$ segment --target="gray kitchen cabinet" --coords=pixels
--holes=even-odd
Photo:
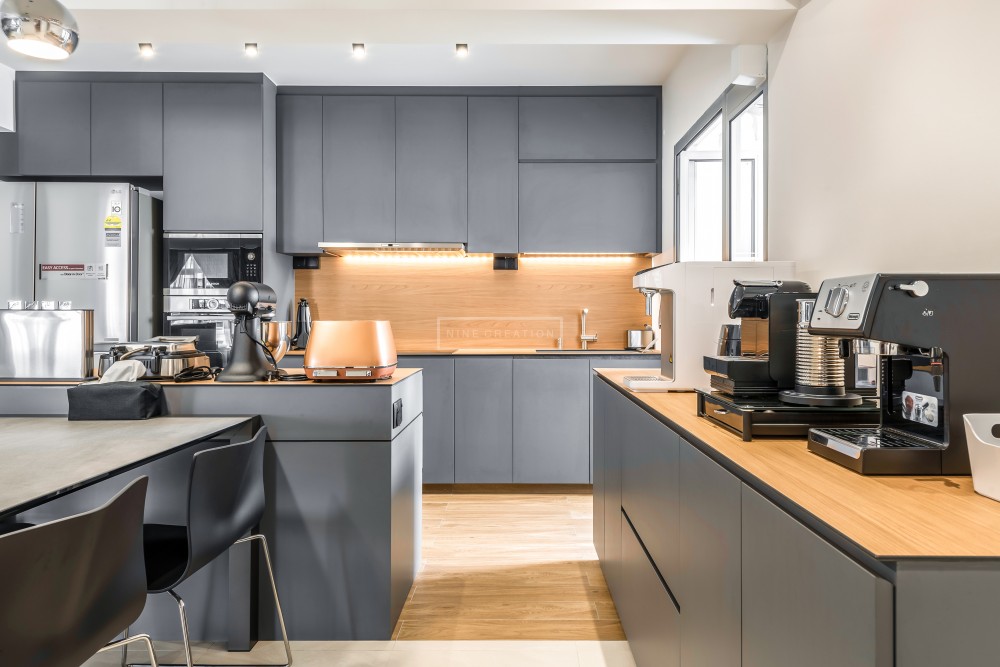
[[[670,581],[682,611],[681,618],[681,663],[687,667],[741,667],[741,482],[735,477],[687,442],[681,440],[679,458],[679,574]]]
[[[756,492],[744,485],[742,491],[742,667],[887,667],[893,664],[893,591],[890,583],[867,570]]]
[[[653,564],[648,557],[639,538],[627,520],[621,522],[622,529],[621,566],[620,584],[615,595],[617,609],[637,667],[677,667],[681,664],[680,655],[680,612]]]
[[[514,359],[513,367],[513,482],[518,483],[590,483],[589,413],[589,392],[590,362],[586,359]]]
[[[396,238],[396,117],[395,102],[393,96],[325,96],[323,100],[322,143],[323,203],[323,240],[329,242],[365,243],[370,242],[393,242]]]
[[[659,375],[660,363],[660,357],[657,353],[644,356],[626,359],[611,359],[591,358],[591,371],[598,368],[630,368],[655,370],[651,373],[636,373],[636,375]],[[591,478],[596,480],[597,469],[596,467],[594,433],[592,429],[590,441],[591,459]],[[593,381],[589,383],[591,390],[591,410],[594,411],[594,387],[599,386],[606,383]]]
[[[655,160],[658,156],[658,111],[656,98],[649,96],[556,96],[550,97],[521,97],[519,117],[519,154],[521,160]]]
[[[472,253],[518,253],[518,101],[516,97],[469,97],[468,102],[468,251]]]
[[[615,390],[598,379],[607,391],[595,392],[595,401],[604,403],[604,541],[605,559],[601,561],[602,569],[612,595],[618,601],[621,581],[622,549],[622,535],[627,526],[622,517],[621,458],[621,453],[624,431],[627,427],[628,415],[620,398]]]
[[[279,95],[277,99],[277,157],[278,199],[277,250],[287,254],[320,254],[318,244],[324,240],[323,179],[323,143],[320,139],[323,135],[323,98],[319,96],[297,95]]]
[[[198,232],[225,231],[262,231],[264,215],[263,90],[261,83],[165,83],[164,88],[164,230]]]
[[[88,176],[91,172],[91,84],[87,82],[56,82],[25,81],[17,83],[16,109],[19,164],[21,174],[27,176]]]
[[[658,251],[657,170],[655,163],[520,163],[519,168],[519,251],[524,252],[650,253]]]
[[[423,422],[424,426],[423,481],[428,484],[455,484],[455,358],[443,356],[411,357],[399,357],[399,368],[422,368],[423,382]]]
[[[91,157],[90,172],[93,176],[146,177],[163,176],[163,84],[156,82],[96,82],[91,84]]]
[[[395,241],[400,242],[466,242],[468,234],[468,129],[467,98],[455,96],[396,96],[395,138],[396,150],[396,208]]]
[[[625,416],[621,425],[621,491],[622,507],[644,544],[654,564],[669,587],[679,571],[679,459],[680,437],[637,405],[627,400],[620,400],[620,406]]]
[[[509,357],[492,357],[488,358],[455,358],[455,483],[511,483],[513,479],[513,435],[512,431],[513,413],[513,360]]]

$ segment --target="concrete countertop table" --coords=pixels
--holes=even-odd
[[[139,421],[70,421],[61,417],[0,417],[0,502],[0,516],[16,513],[162,457],[180,449],[219,437],[250,422],[251,417],[164,417]]]

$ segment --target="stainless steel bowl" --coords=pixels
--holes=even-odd
[[[293,323],[289,321],[263,321],[261,327],[261,341],[270,352],[274,359],[275,363],[279,362],[285,355],[291,347],[291,335]]]

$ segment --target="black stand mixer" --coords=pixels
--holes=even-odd
[[[277,300],[276,294],[272,288],[264,284],[241,281],[233,284],[229,289],[226,297],[230,310],[235,316],[233,343],[229,363],[215,380],[219,382],[250,382],[266,380],[271,372],[275,371],[275,364],[269,358],[268,350],[260,339],[261,321],[268,321],[274,318]]]

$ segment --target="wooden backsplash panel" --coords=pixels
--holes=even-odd
[[[423,351],[471,348],[506,349],[552,348],[561,334],[565,349],[580,349],[580,315],[583,308],[589,308],[587,331],[599,335],[590,348],[623,348],[626,329],[640,327],[650,322],[644,311],[644,298],[631,287],[633,274],[650,266],[648,257],[593,257],[589,258],[521,257],[518,271],[493,271],[491,257],[428,257],[322,257],[319,270],[296,270],[296,298],[308,298],[314,320],[390,319],[399,351]]]

